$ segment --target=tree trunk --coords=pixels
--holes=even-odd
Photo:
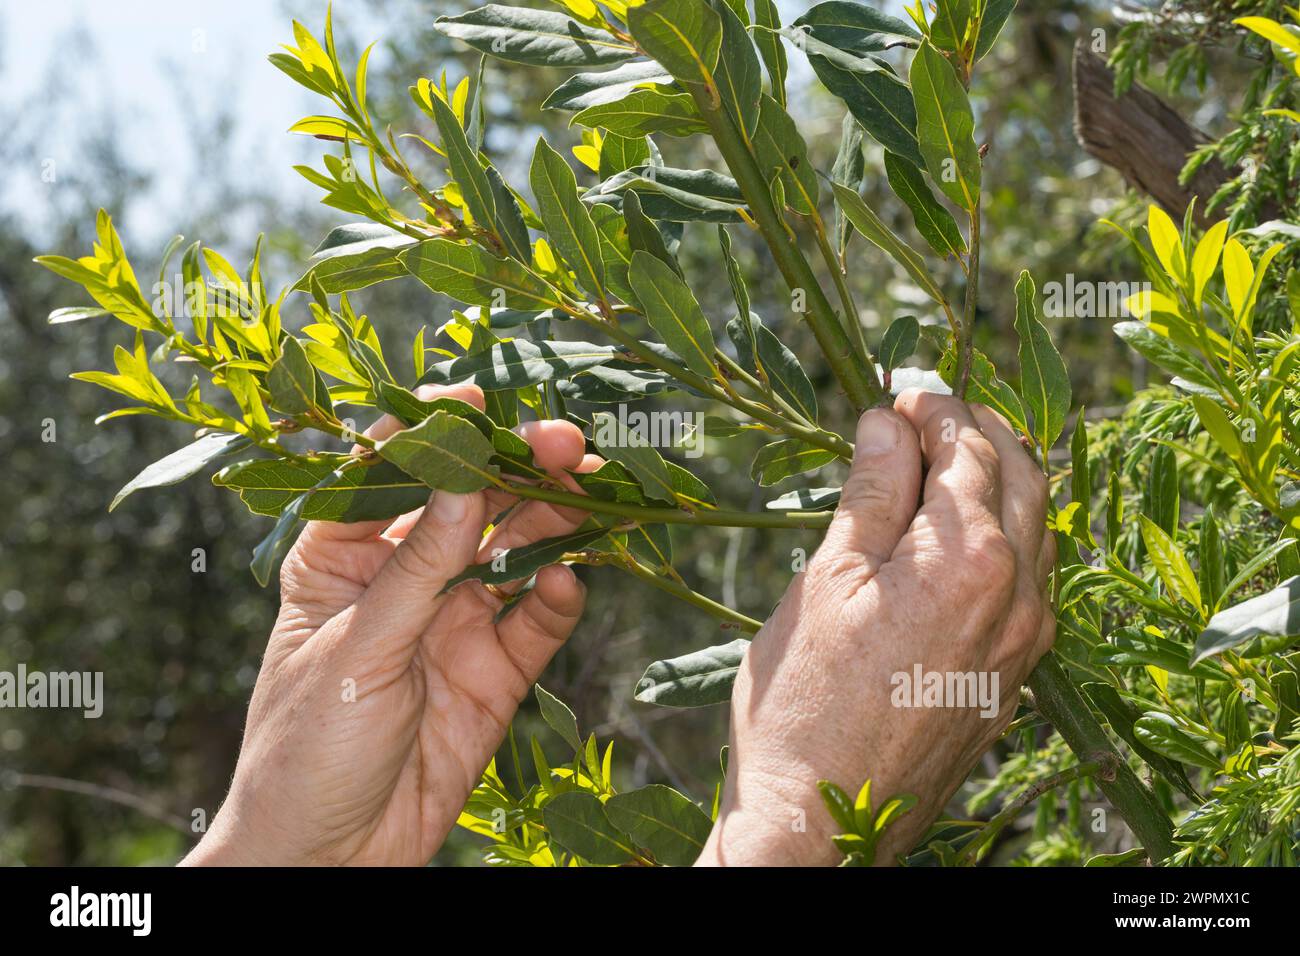
[[[1205,163],[1184,187],[1178,177],[1192,151],[1211,140],[1207,135],[1191,126],[1152,92],[1136,84],[1118,100],[1114,94],[1114,74],[1102,58],[1091,52],[1083,40],[1076,42],[1073,59],[1075,106],[1074,127],[1077,140],[1088,153],[1120,172],[1130,186],[1148,195],[1180,222],[1193,197],[1197,198],[1197,222],[1203,227],[1210,223],[1202,216],[1207,201],[1229,177],[1229,171],[1216,159]]]

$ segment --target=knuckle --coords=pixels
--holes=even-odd
[[[816,552],[807,569],[807,581],[809,586],[825,595],[839,591],[847,591],[851,593],[859,586],[868,570],[867,564],[863,556],[845,548],[835,547],[823,547]]]
[[[853,475],[842,490],[840,508],[849,511],[861,510],[876,513],[894,513],[900,502],[900,490],[896,482],[890,477],[874,470],[866,470]]]
[[[1017,571],[1015,552],[1002,531],[991,530],[981,534],[972,535],[961,562],[961,570],[970,582],[981,584],[986,591],[1001,598],[1009,598],[1014,591]]]
[[[394,551],[390,559],[403,574],[415,578],[431,578],[439,576],[442,571],[442,546],[437,535],[433,534],[428,527],[422,524],[418,524]]]

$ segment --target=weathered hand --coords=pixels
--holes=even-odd
[[[540,572],[533,589],[498,622],[502,601],[475,581],[441,595],[445,583],[472,562],[489,560],[495,549],[513,547],[574,530],[588,515],[531,500],[516,508],[484,539],[486,524],[517,501],[511,496],[491,491],[464,495],[436,492],[427,507],[394,520],[356,524],[308,523],[281,570],[282,606],[251,701],[244,741],[229,796],[188,863],[304,863],[425,864],[441,844],[502,739],[521,699],[571,631],[584,605],[585,590],[569,568],[555,565]],[[556,476],[600,463],[585,457],[582,432],[567,422],[543,421],[520,426],[539,466]],[[449,396],[483,407],[483,394],[474,386],[420,389],[422,399]],[[366,433],[378,440],[398,431],[398,421],[385,416]]]
[[[893,825],[877,849],[878,863],[910,848],[1015,713],[1021,683],[1054,640],[1055,621],[1043,591],[1055,557],[1055,538],[1045,530],[1046,480],[1002,419],[987,409],[935,394],[908,391],[888,410],[870,410],[859,422],[855,460],[835,519],[807,572],[794,579],[777,610],[757,636],[736,679],[732,700],[731,756],[722,807],[701,864],[823,864],[839,859],[829,837],[836,831],[815,787],[824,778],[854,794],[869,777],[875,804],[905,792],[920,798],[916,808]],[[992,699],[940,700],[941,706],[925,706],[924,686],[913,686],[918,667],[925,675],[973,675]]]

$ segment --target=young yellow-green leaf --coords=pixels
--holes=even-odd
[[[1037,315],[1035,283],[1027,270],[1020,275],[1016,288],[1017,307],[1015,325],[1019,338],[1019,359],[1021,371],[1021,396],[1033,417],[1034,436],[1045,455],[1062,431],[1070,407],[1071,387],[1066,368],[1046,329],[1039,320]]]
[[[530,65],[573,67],[613,63],[632,58],[638,54],[634,47],[611,36],[608,32],[581,25],[562,13],[494,4],[490,4],[460,15],[439,17],[433,27],[442,34],[461,40],[480,52],[503,60]]]
[[[796,439],[785,439],[767,445],[760,449],[751,465],[751,478],[763,486],[770,486],[790,477],[814,470],[835,460],[837,456],[832,452],[810,445]]]
[[[644,251],[639,250],[633,254],[629,271],[629,281],[649,324],[693,372],[710,379],[717,374],[713,358],[715,343],[708,322],[690,289],[667,264],[658,258]]]
[[[1148,207],[1148,230],[1153,248],[1159,261],[1167,274],[1180,284],[1185,284],[1185,254],[1179,232],[1170,216],[1161,208],[1153,204]]]
[[[432,488],[458,493],[473,492],[492,485],[498,474],[498,468],[490,463],[494,447],[471,422],[439,410],[418,425],[399,432],[375,446],[379,455]]]
[[[1199,611],[1201,607],[1201,594],[1196,577],[1186,557],[1167,533],[1147,516],[1139,515],[1142,539],[1161,579],[1172,594],[1182,599]]]
[[[938,284],[929,272],[922,257],[915,250],[900,239],[867,205],[856,191],[834,182],[833,189],[839,206],[853,227],[869,241],[884,251],[903,267],[920,288],[937,301],[943,302],[943,294]]]
[[[576,178],[568,163],[540,137],[531,163],[530,180],[537,204],[537,211],[545,228],[550,243],[575,273],[579,284],[593,296],[604,297],[604,275],[600,252],[600,240],[588,209],[578,196]]]
[[[953,216],[934,196],[919,169],[914,165],[887,151],[884,157],[887,176],[891,189],[910,209],[918,231],[938,256],[960,255],[966,251],[966,243]]]
[[[424,241],[400,253],[399,258],[407,270],[431,289],[467,304],[491,307],[543,311],[560,305],[553,288],[517,261],[495,257],[476,246],[465,245],[445,239],[437,238]]]
[[[636,790],[615,794],[606,801],[605,810],[611,822],[632,837],[636,844],[650,851],[658,864],[670,866],[691,866],[702,850],[712,828],[712,821],[706,813],[682,794],[664,785],[652,784]]]
[[[629,8],[627,20],[630,31],[639,46],[678,80],[691,83],[712,84],[722,42],[723,29],[720,15],[702,0],[650,0],[642,5]]]
[[[1233,302],[1236,325],[1250,335],[1253,328],[1253,314],[1266,271],[1274,258],[1283,250],[1283,244],[1276,244],[1264,251],[1257,265],[1251,266],[1249,257],[1243,248],[1233,249],[1234,266],[1232,278],[1228,278],[1227,250],[1225,248],[1225,280],[1229,286],[1230,294],[1235,291],[1241,299]],[[1235,243],[1235,240],[1229,240],[1229,244]],[[1243,285],[1247,286],[1241,295]],[[1249,277],[1249,283],[1244,282]]]
[[[1264,17],[1248,16],[1233,20],[1234,24],[1245,27],[1273,43],[1282,47],[1292,54],[1300,57],[1300,37],[1276,21]]]
[[[1228,457],[1235,459],[1240,457],[1242,449],[1236,430],[1223,407],[1216,401],[1204,395],[1194,394],[1192,398],[1193,406],[1202,425]]]
[[[912,63],[910,75],[917,116],[917,139],[927,168],[942,192],[960,207],[972,212],[978,207],[981,185],[981,160],[974,139],[974,120],[967,94],[952,64],[930,43],[924,41]]]
[[[1197,308],[1201,306],[1204,288],[1217,270],[1221,254],[1224,247],[1228,226],[1228,220],[1222,220],[1208,229],[1197,245],[1193,255],[1192,267],[1194,302]]]

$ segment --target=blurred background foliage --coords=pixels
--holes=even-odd
[[[114,322],[46,325],[51,309],[74,303],[56,278],[30,262],[38,252],[77,254],[91,245],[95,209],[111,211],[142,277],[153,273],[165,240],[176,231],[215,247],[236,263],[247,261],[258,231],[265,232],[264,266],[275,287],[296,277],[319,238],[345,217],[317,204],[317,190],[285,171],[295,163],[315,161],[323,144],[286,135],[263,136],[237,149],[264,84],[292,85],[271,69],[247,70],[290,36],[289,19],[323,23],[324,3],[288,2],[275,13],[276,33],[249,30],[236,49],[205,50],[251,90],[227,98],[186,74],[190,33],[153,43],[174,81],[173,90],[130,88],[132,99],[175,99],[185,135],[151,138],[124,131],[130,108],[89,109],[80,92],[97,81],[99,36],[83,27],[58,38],[45,75],[24,98],[4,94],[0,168],[22,172],[22,187],[0,190],[0,414],[4,483],[0,544],[0,669],[103,671],[106,703],[97,721],[66,710],[0,710],[0,864],[169,864],[192,846],[194,813],[215,814],[235,763],[246,705],[276,610],[276,593],[257,588],[246,562],[268,521],[247,515],[236,497],[199,480],[133,497],[110,516],[106,505],[131,475],[189,439],[183,430],[132,417],[94,426],[107,407],[102,391],[67,380],[72,371],[100,367],[123,333]],[[1095,223],[1102,215],[1124,220],[1141,207],[1116,174],[1082,152],[1071,127],[1070,53],[1080,37],[1110,52],[1124,24],[1108,2],[1023,1],[973,90],[981,142],[988,142],[980,347],[1001,367],[1014,368],[1014,280],[1028,266],[1039,281],[1141,281],[1128,249]],[[619,788],[661,780],[707,802],[719,777],[717,754],[726,737],[726,709],[667,710],[634,703],[631,690],[648,662],[723,641],[697,613],[606,571],[588,569],[589,613],[542,682],[576,711],[584,732],[613,741]],[[398,132],[430,134],[406,87],[444,69],[453,83],[475,67],[477,58],[432,31],[434,17],[469,5],[348,0],[335,3],[334,18],[348,62],[371,40],[380,40],[369,71],[372,109]],[[1211,137],[1230,132],[1252,78],[1232,36],[1181,36],[1176,22],[1141,36],[1150,71],[1135,74]],[[791,577],[792,548],[814,549],[814,535],[747,530],[674,532],[679,567],[693,585],[756,617],[765,617]],[[563,114],[542,114],[546,71],[489,62],[487,149],[518,184],[539,131],[555,145],[580,143]],[[1114,317],[1058,319],[1045,318],[1072,372],[1076,402],[1117,411],[1142,385],[1142,370],[1109,329]],[[850,248],[850,280],[874,344],[889,319],[908,312],[935,321],[891,262],[858,242]],[[448,306],[408,278],[353,294],[398,356],[421,325],[434,329],[449,317]],[[791,99],[817,168],[829,170],[839,138],[841,108],[792,56]],[[731,309],[711,226],[688,227],[680,256],[706,311],[720,321]],[[716,446],[699,464],[720,500],[758,508],[744,443],[733,443],[726,458]],[[790,310],[757,238],[732,229],[758,312],[780,324]],[[889,193],[878,148],[868,151],[866,197],[903,234],[912,224]],[[0,89],[13,90],[14,13],[0,7]],[[458,830],[434,863],[477,863],[482,838]],[[1166,76],[1167,56],[1190,43],[1207,61],[1202,89],[1196,74]],[[667,144],[669,165],[696,167],[717,163],[697,139]],[[828,409],[844,408],[810,341],[800,351]],[[64,156],[51,183],[40,178],[56,135]],[[530,698],[519,720],[524,733],[540,726]],[[301,325],[306,306],[291,304],[285,321]],[[149,3],[133,13],[147,32]],[[787,22],[804,5],[782,3]],[[436,161],[419,172],[440,182]],[[851,428],[842,412],[827,427]]]

